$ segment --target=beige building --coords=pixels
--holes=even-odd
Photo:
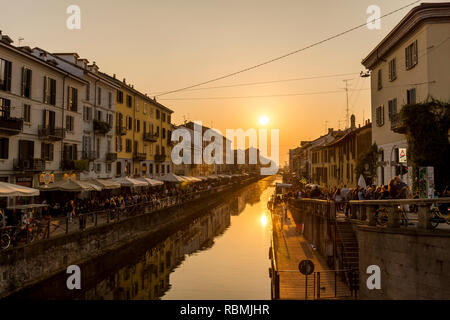
[[[450,100],[450,3],[425,3],[412,9],[386,37],[382,40],[362,62],[365,67],[371,71],[371,99],[373,124],[372,133],[372,140],[378,145],[380,153],[377,180],[377,184],[385,184],[398,173],[399,149],[407,148],[407,144],[403,126],[398,120],[398,113],[405,104],[425,101],[431,97],[445,101]],[[403,176],[404,180],[410,183],[408,176]]]

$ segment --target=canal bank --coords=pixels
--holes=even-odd
[[[199,250],[208,250],[215,238],[226,230],[227,221],[240,217],[240,212],[245,211],[248,203],[258,203],[260,194],[268,187],[267,178],[262,180],[240,188],[227,191],[209,198],[183,205],[178,213],[179,219],[163,224],[158,222],[159,228],[147,229],[145,234],[140,234],[117,243],[97,255],[77,261],[82,271],[83,290],[68,291],[66,287],[67,275],[64,268],[46,278],[15,292],[10,298],[78,299],[158,299],[169,289],[169,295],[181,294],[173,290],[176,286],[168,287],[168,276],[170,270],[177,269],[174,274],[179,274],[178,265],[183,263],[182,257],[187,256]],[[266,261],[268,244],[266,242],[259,250]],[[142,226],[142,221],[135,221],[131,226],[138,229]],[[129,289],[124,290],[123,283],[131,283]],[[267,268],[265,268],[263,281],[267,282]],[[165,216],[178,216],[166,210]],[[192,289],[198,288],[198,284],[192,283]],[[189,226],[185,231],[179,226]],[[223,251],[216,256],[225,256]],[[234,235],[232,241],[239,242]],[[261,203],[260,207],[264,208],[266,203]],[[270,299],[270,286],[267,292]],[[138,277],[138,281],[129,280]],[[147,290],[140,289],[143,285]],[[257,213],[262,213],[259,207]]]

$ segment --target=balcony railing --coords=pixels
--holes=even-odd
[[[47,140],[57,141],[61,140],[65,138],[65,130],[64,128],[46,127],[42,125],[38,127],[38,135],[40,139]]]
[[[97,158],[97,153],[94,151],[82,151],[81,155],[81,159],[84,160],[90,160],[88,161],[96,160]]]
[[[6,117],[0,117],[0,133],[7,135],[15,135],[19,134],[22,130],[23,126],[23,120],[18,118]]]
[[[89,168],[89,161],[87,160],[77,160],[63,159],[63,161],[61,161],[61,169],[64,170],[70,170],[79,172],[88,170]]]
[[[156,154],[155,157],[155,162],[164,162],[166,157],[166,155],[164,154]]]
[[[117,125],[116,128],[116,135],[118,135],[122,136],[127,134],[127,130],[126,127],[125,127],[121,125]]]
[[[391,130],[394,132],[401,134],[405,134],[406,132],[406,127],[404,122],[400,116],[401,115],[397,113],[392,115],[391,116]]]
[[[113,153],[109,152],[111,153],[107,153],[106,157],[106,161],[112,162],[116,161],[118,157],[117,154],[118,153]]]
[[[142,153],[136,152],[133,155],[133,159],[136,161],[142,161],[146,160],[146,153]]]
[[[38,172],[45,171],[45,160],[41,159],[14,159],[13,163],[14,169],[15,170],[21,171],[25,171]]]
[[[98,120],[94,120],[94,132],[97,134],[103,134],[103,135],[107,133],[111,130],[111,126],[106,122]]]
[[[151,142],[156,142],[158,138],[158,134],[150,133],[148,132],[143,134],[143,140]]]

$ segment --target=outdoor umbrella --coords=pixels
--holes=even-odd
[[[145,182],[149,185],[148,186],[154,187],[152,186],[157,186],[165,184],[162,181],[156,180],[150,178],[144,177],[139,177],[141,178],[137,178],[136,180]]]
[[[165,175],[157,177],[158,180],[168,182],[176,182],[176,183],[180,182],[184,182],[187,181],[183,178],[172,173],[170,173]]]
[[[49,183],[51,184],[41,186],[40,189],[43,191],[65,191],[69,192],[92,191],[101,191],[102,189],[101,187],[92,183],[90,183],[86,181],[67,179],[68,180],[64,180],[54,183]]]
[[[148,183],[143,181],[139,181],[139,180],[127,177],[123,177],[119,178],[113,179],[114,182],[118,183],[123,187],[131,187],[148,186]]]
[[[0,182],[0,197],[19,196],[38,196],[39,194],[39,190],[22,186],[14,184],[12,184],[4,182]]]
[[[106,190],[107,189],[117,189],[121,187],[121,186],[119,183],[115,182],[110,179],[98,179],[96,178],[89,180],[90,181],[88,182],[99,186]]]
[[[209,175],[207,178],[210,180],[217,180],[220,178],[216,175]]]
[[[366,188],[366,183],[364,178],[362,174],[361,174],[358,181],[358,186],[364,188]]]

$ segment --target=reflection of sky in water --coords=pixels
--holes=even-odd
[[[271,236],[270,216],[267,210],[267,201],[274,188],[259,189],[270,184],[270,181],[262,181],[250,188],[237,199],[239,210],[244,209],[239,215],[232,215],[230,227],[221,235],[215,238],[213,246],[207,250],[199,251],[187,257],[169,276],[170,288],[162,298],[163,299],[270,299],[270,281],[268,274],[270,263],[268,252]]]

